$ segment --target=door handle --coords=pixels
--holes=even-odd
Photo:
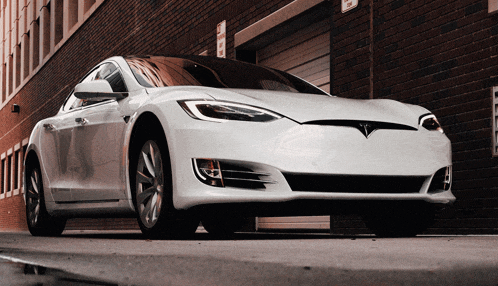
[[[89,121],[85,118],[75,118],[75,122],[81,124],[81,125],[85,125],[89,123]]]
[[[50,131],[54,131],[56,129],[54,125],[49,123],[45,123],[44,125],[43,123],[43,128],[44,126],[45,130]]]

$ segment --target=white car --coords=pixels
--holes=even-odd
[[[113,217],[136,216],[142,232],[148,236],[193,234],[201,221],[207,232],[219,235],[231,234],[241,226],[245,217],[258,216],[319,215],[351,212],[362,214],[368,227],[378,236],[413,236],[427,228],[434,218],[435,206],[452,203],[455,199],[451,191],[452,174],[451,145],[434,115],[424,108],[391,100],[359,100],[335,97],[296,77],[273,69],[235,61],[205,57],[128,56],[111,58],[100,63],[85,76],[67,98],[57,114],[38,123],[32,132],[26,154],[24,175],[26,212],[29,229],[33,235],[61,235],[68,217]]]

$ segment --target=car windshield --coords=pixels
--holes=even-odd
[[[329,95],[320,89],[296,77],[284,72],[260,66],[236,61],[197,56],[187,57],[183,58],[175,57],[152,56],[150,57],[127,57],[125,58],[138,82],[145,87],[186,86],[202,86],[218,88],[253,89],[319,94]]]

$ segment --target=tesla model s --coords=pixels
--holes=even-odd
[[[309,215],[328,215],[340,213],[357,213],[363,216],[367,226],[378,236],[414,236],[431,225],[437,207],[451,203],[456,200],[451,191],[452,175],[451,144],[434,114],[422,107],[385,99],[362,100],[336,97],[297,77],[274,69],[231,60],[191,56],[127,56],[109,58],[91,69],[72,90],[56,115],[38,122],[32,132],[26,154],[24,179],[27,223],[32,235],[61,235],[68,217],[117,217],[136,216],[141,231],[148,236],[185,236],[195,232],[200,222],[209,233],[220,235],[231,234],[241,227],[246,217]]]

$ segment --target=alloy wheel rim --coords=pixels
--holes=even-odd
[[[161,212],[162,201],[164,196],[164,177],[161,153],[158,146],[154,141],[150,140],[145,143],[139,155],[137,167],[136,180],[136,200],[140,219],[144,226],[150,228],[155,225]]]
[[[28,219],[31,226],[35,226],[39,220],[40,210],[40,195],[41,183],[40,176],[37,170],[32,170],[30,177],[30,183],[28,189],[26,193],[27,197]]]

